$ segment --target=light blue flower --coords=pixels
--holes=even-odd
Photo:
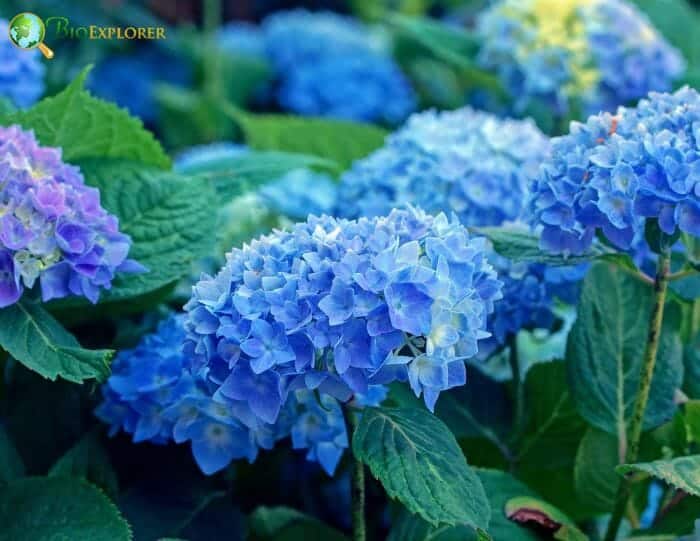
[[[645,96],[650,91],[669,91],[685,67],[681,55],[663,39],[641,12],[626,0],[500,0],[485,10],[478,19],[477,28],[483,44],[477,60],[482,67],[497,72],[502,82],[513,98],[515,112],[521,112],[531,105],[543,105],[562,116],[570,111],[573,102],[580,102],[586,115],[611,110]]]
[[[42,54],[37,50],[23,50],[14,45],[8,38],[8,20],[0,19],[0,74],[0,97],[7,98],[16,107],[25,108],[31,106],[43,95],[45,87],[44,79],[45,67],[40,59]]]
[[[590,117],[585,124],[573,123],[570,134],[553,140],[552,157],[544,163],[539,174],[532,183],[529,210],[532,224],[543,228],[541,245],[544,249],[562,253],[579,254],[589,248],[597,232],[602,233],[608,241],[622,250],[639,250],[639,242],[632,243],[643,236],[646,219],[655,218],[664,233],[671,235],[680,230],[694,236],[700,236],[700,153],[698,149],[698,126],[700,122],[700,97],[696,91],[686,87],[673,94],[651,94],[634,108],[619,108],[616,115],[604,113]]]

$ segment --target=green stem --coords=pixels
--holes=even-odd
[[[221,58],[217,48],[216,37],[216,33],[221,24],[221,0],[205,0],[203,7],[203,26],[205,47],[203,51],[204,83],[204,92],[212,99],[216,99],[219,95],[220,88],[219,79],[220,70],[219,66]]]
[[[507,340],[507,345],[509,350],[508,354],[508,358],[512,374],[512,379],[514,390],[514,421],[513,430],[514,438],[518,436],[524,428],[525,416],[525,390],[521,375],[517,343],[517,334],[511,334]]]
[[[353,541],[366,541],[365,493],[365,472],[363,463],[353,456],[352,461],[351,490],[352,524],[352,537]],[[348,439],[351,447],[353,435],[357,420],[354,412],[349,407],[343,407]]]
[[[625,463],[633,463],[637,461],[645,411],[649,397],[663,322],[664,308],[668,285],[668,277],[670,269],[670,254],[667,252],[659,256],[654,285],[654,301],[650,317],[645,351],[640,376],[640,381],[629,432],[628,445],[625,456]],[[605,541],[615,541],[623,517],[627,508],[627,504],[631,493],[631,481],[625,477],[620,483],[616,498],[616,504],[606,532]]]

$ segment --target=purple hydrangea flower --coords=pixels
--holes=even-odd
[[[585,124],[573,123],[569,135],[553,139],[552,157],[545,162],[531,187],[532,195],[528,206],[533,225],[542,227],[541,248],[554,252],[580,254],[590,246],[597,232],[601,232],[609,242],[624,250],[631,247],[635,238],[642,236],[646,219],[655,218],[664,233],[671,235],[679,230],[694,236],[700,236],[700,154],[699,150],[700,97],[696,91],[686,87],[673,94],[652,93],[635,108],[619,108],[616,115],[604,113],[590,117]]]
[[[642,13],[626,0],[572,0],[564,2],[548,0],[501,0],[482,13],[477,24],[483,43],[478,59],[481,67],[497,71],[503,83],[515,100],[515,111],[522,112],[534,99],[563,116],[570,108],[572,99],[580,102],[587,114],[613,110],[618,106],[643,97],[650,91],[668,91],[685,68],[681,55],[661,37]]]
[[[273,14],[264,21],[263,26],[268,55],[277,72],[279,80],[278,100],[284,108],[305,115],[329,116],[362,121],[378,121],[391,124],[398,123],[416,107],[416,98],[408,81],[390,56],[386,43],[358,21],[328,12],[311,13],[302,9]]]
[[[26,132],[17,126],[0,127],[0,307],[5,307],[18,302],[25,288],[31,288],[39,282],[42,299],[46,301],[71,295],[84,296],[96,304],[101,289],[109,289],[117,272],[141,272],[144,268],[127,258],[131,243],[130,237],[119,232],[117,218],[104,210],[100,204],[100,195],[97,189],[86,186],[78,168],[62,162],[60,149],[39,146],[32,132]]]
[[[0,18],[0,35],[4,39],[0,39],[0,96],[9,99],[11,103],[17,107],[24,108],[33,105],[44,93],[45,86],[44,81],[45,67],[40,59],[42,54],[37,50],[22,50],[15,46],[8,38],[8,21]]]

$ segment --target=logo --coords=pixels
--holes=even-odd
[[[33,13],[25,12],[17,15],[11,20],[8,27],[9,37],[10,41],[16,46],[21,49],[28,50],[38,48],[47,59],[53,58],[54,52],[47,46],[43,43],[46,32],[46,28],[42,19]]]
[[[161,26],[143,27],[130,26],[126,27],[114,26],[100,26],[96,25],[82,26],[72,26],[68,17],[53,16],[46,19],[46,25],[52,32],[52,36],[61,39],[120,40],[161,40],[166,39],[166,28]]]

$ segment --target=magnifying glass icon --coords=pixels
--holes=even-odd
[[[16,46],[22,49],[28,50],[38,48],[46,59],[52,59],[55,53],[47,46],[43,42],[46,32],[45,24],[41,18],[34,14],[29,12],[24,12],[13,17],[9,24],[8,29],[10,41]]]

